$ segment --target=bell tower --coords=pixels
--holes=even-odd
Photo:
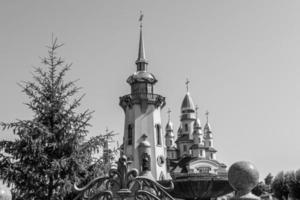
[[[124,153],[132,162],[130,166],[132,168],[137,168],[142,174],[143,172],[144,166],[148,166],[154,179],[159,180],[165,179],[166,175],[166,167],[165,144],[164,138],[162,134],[161,117],[161,110],[165,105],[165,97],[154,93],[154,86],[157,81],[154,75],[147,70],[148,62],[146,59],[144,47],[142,27],[142,21],[143,15],[140,16],[140,32],[138,57],[135,63],[137,67],[136,71],[127,79],[127,83],[131,86],[131,93],[120,97],[120,102],[119,104],[123,109],[125,113],[125,119],[123,143],[123,147]],[[142,163],[146,161],[150,163]]]

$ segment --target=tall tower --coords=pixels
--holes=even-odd
[[[191,96],[189,92],[188,87],[189,82],[187,79],[186,83],[187,91],[186,95],[185,95],[181,105],[181,111],[180,122],[181,122],[179,131],[180,133],[176,142],[177,143],[177,147],[180,153],[180,157],[191,154],[190,153],[190,148],[193,143],[193,126],[195,119],[196,121],[195,107]]]
[[[215,148],[214,150],[213,143],[213,138],[210,123],[209,125],[208,117],[209,113],[207,110],[206,115],[207,121],[204,127],[204,143],[207,150],[206,153],[206,158],[208,159],[212,159],[216,160],[216,152],[217,152]]]
[[[124,154],[132,161],[131,168],[137,168],[141,173],[145,167],[142,166],[147,166],[148,171],[149,168],[154,179],[159,180],[166,178],[166,165],[165,146],[164,137],[162,136],[161,115],[161,110],[165,104],[165,97],[154,93],[154,86],[157,81],[153,74],[147,71],[148,62],[146,59],[144,47],[142,28],[142,22],[140,25],[140,32],[138,56],[136,62],[137,70],[127,79],[127,83],[131,86],[131,93],[127,95],[120,97],[120,105],[123,109],[125,113],[125,120],[123,144],[124,146]],[[142,19],[142,15],[141,14],[140,23]]]

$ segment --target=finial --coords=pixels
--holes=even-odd
[[[170,114],[171,112],[170,107],[167,112],[168,114],[168,121],[170,121]]]
[[[189,90],[189,84],[190,82],[188,78],[187,78],[185,83],[186,85],[186,89],[188,93]]]
[[[199,108],[197,104],[195,108],[196,112],[196,118],[198,118],[198,110]]]
[[[207,123],[208,121],[209,112],[207,110],[205,114],[206,115]]]
[[[142,30],[142,24],[143,16],[144,16],[142,12],[143,11],[140,11],[140,15],[139,19],[140,25],[140,35],[139,44],[138,57],[136,61],[137,69],[137,71],[147,71],[147,67],[146,67],[148,63],[146,59],[144,47],[143,37]]]

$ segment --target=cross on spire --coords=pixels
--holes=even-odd
[[[168,121],[170,121],[170,114],[171,112],[170,107],[167,112],[168,114]]]
[[[207,110],[205,114],[206,115],[207,123],[208,121],[209,112]]]
[[[189,84],[190,82],[188,78],[187,78],[185,83],[186,85],[186,89],[188,93],[189,90]]]

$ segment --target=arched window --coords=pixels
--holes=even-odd
[[[127,142],[128,140],[127,144],[129,145],[132,145],[133,135],[133,126],[134,125],[130,124],[128,126],[128,139]]]
[[[185,131],[188,131],[188,124],[185,124]]]
[[[187,150],[187,146],[185,144],[183,147],[183,151],[186,152]]]
[[[170,146],[172,146],[172,140],[170,140]]]
[[[211,141],[209,141],[209,145],[211,148]]]
[[[158,124],[154,127],[156,127],[156,133],[157,141],[157,145],[161,145],[162,144],[161,139],[161,128],[159,124]]]

